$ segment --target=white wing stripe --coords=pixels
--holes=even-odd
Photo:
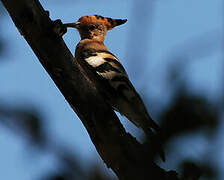
[[[115,76],[117,75],[117,72],[113,71],[109,71],[105,72],[101,72],[103,73],[97,72],[97,74],[98,74],[104,78],[110,80]]]
[[[92,56],[85,59],[85,60],[89,65],[93,67],[97,67],[104,63],[106,61],[102,58],[104,57],[98,56]]]

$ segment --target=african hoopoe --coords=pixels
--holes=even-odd
[[[90,15],[88,16],[83,16],[75,23],[63,24],[67,27],[71,27],[76,28],[79,32],[81,37],[81,41],[77,45],[75,53],[75,58],[81,65],[84,69],[88,68],[94,75],[98,79],[97,81],[101,84],[96,84],[96,88],[102,95],[110,106],[121,114],[125,116],[133,123],[138,127],[142,128],[145,133],[149,136],[153,135],[151,128],[159,132],[159,127],[152,119],[148,113],[142,100],[130,81],[126,72],[124,68],[117,57],[110,52],[104,44],[104,41],[107,31],[119,25],[123,24],[128,20],[117,19],[113,19],[96,15]]]

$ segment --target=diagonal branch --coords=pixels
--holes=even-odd
[[[130,134],[126,133],[115,113],[111,109],[104,101],[91,83],[89,79],[74,59],[72,55],[66,46],[62,38],[55,34],[52,27],[52,22],[38,0],[21,0],[17,1],[13,0],[2,0],[4,5],[16,26],[29,44],[43,66],[73,109],[77,114],[85,126],[98,152],[108,167],[112,169],[120,179],[128,180],[147,179],[166,180],[171,179],[173,180],[178,179],[175,173],[171,172],[167,172],[160,168],[147,157],[143,147]]]

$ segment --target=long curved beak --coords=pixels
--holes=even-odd
[[[80,22],[77,22],[73,23],[68,23],[64,24],[64,26],[74,28],[78,28],[80,24]]]

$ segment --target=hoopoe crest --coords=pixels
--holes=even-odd
[[[128,20],[124,19],[126,20],[119,19],[115,19],[104,17],[97,15],[90,15],[86,16],[83,16],[75,23],[64,24],[68,27],[73,27],[77,29],[78,29],[79,33],[80,33],[81,39],[95,39],[99,41],[103,42],[107,31],[112,29],[117,26],[123,24]]]

